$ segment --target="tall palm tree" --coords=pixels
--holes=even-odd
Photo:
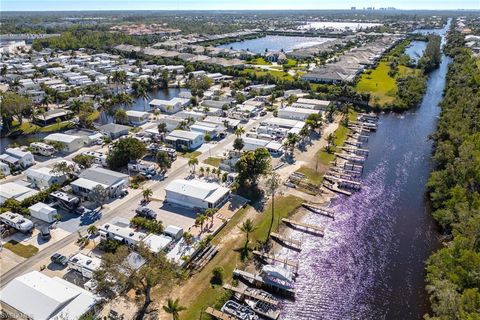
[[[150,197],[153,195],[153,191],[151,189],[147,188],[145,189],[143,189],[142,194],[146,202],[150,201]]]
[[[91,236],[96,235],[98,231],[98,228],[94,225],[90,225],[87,229],[87,233]],[[92,240],[95,246],[95,243],[93,239]]]
[[[243,134],[245,133],[245,129],[243,127],[239,127],[235,130],[235,134],[237,137],[238,138]]]
[[[191,167],[191,171],[194,175],[195,172],[195,169],[198,164],[199,163],[197,158],[195,157],[191,157],[188,161],[188,166]]]
[[[326,138],[327,144],[327,145],[326,149],[328,153],[332,153],[333,151],[333,147],[335,147],[335,141],[336,137],[334,133],[329,133]]]
[[[164,311],[172,315],[172,319],[174,320],[178,320],[179,318],[179,313],[182,311],[186,310],[186,307],[180,305],[179,299],[176,299],[174,300],[170,298],[167,300],[167,304],[164,306],[163,307]]]
[[[243,222],[241,227],[238,228],[247,235],[246,236],[245,249],[248,245],[249,241],[249,237],[250,233],[254,232],[257,228],[254,226],[253,221],[249,218]]]

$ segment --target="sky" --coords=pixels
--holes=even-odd
[[[339,0],[335,1],[329,0],[0,0],[2,11],[71,11],[94,10],[270,10],[275,9],[282,10],[295,9],[299,10],[304,9],[349,9],[353,6],[360,8],[373,6],[377,8],[382,7],[394,7],[398,9],[431,9],[435,10],[448,9],[480,9],[480,0],[363,0]]]

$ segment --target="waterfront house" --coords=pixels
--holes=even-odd
[[[131,124],[135,126],[140,126],[148,122],[150,117],[150,113],[146,112],[139,111],[133,110],[130,110],[126,111],[127,121]]]

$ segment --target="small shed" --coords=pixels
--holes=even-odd
[[[176,240],[182,237],[183,233],[183,229],[177,226],[171,225],[170,225],[165,228],[164,233],[169,236]]]
[[[44,203],[40,202],[38,202],[28,208],[31,216],[40,220],[50,223],[54,222],[55,220],[54,216],[57,214],[57,210]]]

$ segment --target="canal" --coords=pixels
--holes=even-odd
[[[430,159],[433,145],[428,138],[435,129],[447,71],[450,58],[443,56],[440,67],[429,75],[427,90],[420,105],[413,110],[400,114],[380,114],[378,131],[370,136],[368,147],[370,153],[366,163],[361,190],[350,197],[340,196],[333,200],[331,206],[339,213],[337,218],[333,221],[321,216],[307,213],[303,218],[305,222],[327,227],[323,239],[294,231],[292,236],[302,241],[302,251],[297,254],[285,249],[282,254],[299,261],[299,274],[295,284],[296,300],[283,302],[282,319],[422,319],[424,314],[429,311],[428,297],[425,291],[425,261],[433,251],[439,247],[438,233],[425,196],[425,185],[432,167]],[[444,35],[448,27],[434,32]]]

